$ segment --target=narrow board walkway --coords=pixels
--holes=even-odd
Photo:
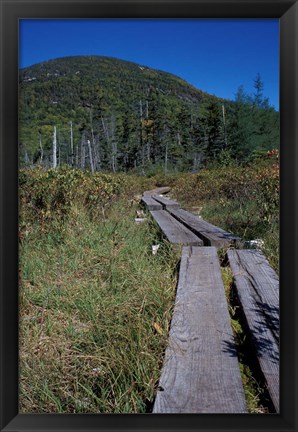
[[[227,247],[231,245],[241,241],[241,239],[228,232],[227,232],[220,228],[211,224],[189,212],[183,209],[179,208],[168,208],[169,213],[173,216],[179,221],[189,228],[204,241],[205,246]]]
[[[213,225],[208,222],[181,208],[179,203],[166,197],[156,194],[156,191],[163,190],[163,189],[168,191],[168,188],[162,188],[144,192],[141,202],[150,211],[161,210],[163,209],[167,211],[179,222],[192,232],[203,241],[202,245],[209,246],[216,246],[217,248],[226,247],[241,243],[241,239],[238,237],[218,227]]]
[[[177,292],[169,339],[153,412],[158,413],[242,413],[246,412],[245,400],[239,368],[221,274],[220,266],[215,247],[183,247]]]
[[[147,209],[151,211],[152,210],[162,210],[162,205],[155,200],[149,195],[143,195],[142,199],[141,200],[142,205],[144,205]]]
[[[154,194],[156,195],[152,195],[152,198],[159,203],[162,204],[163,208],[164,209],[169,210],[167,209],[172,209],[176,208],[176,209],[180,207],[180,204],[175,201],[169,199],[159,195]]]
[[[164,210],[159,210],[157,211],[150,211],[150,213],[153,218],[159,226],[168,241],[174,244],[193,245],[197,245],[202,246],[203,244],[202,240],[191,231],[182,224],[172,217],[169,213]]]
[[[277,275],[271,267],[263,254],[257,250],[234,250],[232,249],[227,252],[230,266],[234,275],[237,292],[256,351],[258,361],[268,386],[268,390],[276,411],[279,412],[279,280]]]
[[[165,194],[169,192],[170,192],[171,188],[169,187],[157,187],[155,189],[143,192],[143,195],[146,196],[151,196],[155,194]]]
[[[147,204],[143,201],[151,215],[170,242],[187,245],[183,250],[180,268],[178,287],[168,346],[153,412],[160,413],[227,413],[246,412],[243,390],[227,304],[217,254],[217,248],[226,247],[229,261],[234,277],[241,307],[248,331],[253,343],[255,352],[251,352],[258,362],[267,385],[269,394],[276,411],[279,412],[279,284],[278,277],[261,252],[254,249],[230,249],[231,245],[242,248],[244,243],[240,238],[217,227],[181,208],[176,201],[152,193],[143,195],[143,199],[151,199]],[[159,205],[161,208],[151,210],[149,205]]]

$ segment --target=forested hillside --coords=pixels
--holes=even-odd
[[[21,165],[41,164],[46,167],[66,164],[93,171],[135,171],[142,174],[151,174],[157,170],[170,171],[196,171],[214,161],[231,158],[245,163],[260,154],[279,146],[279,115],[263,96],[263,84],[259,74],[254,80],[254,95],[248,95],[240,85],[234,101],[221,99],[195,88],[179,77],[141,65],[108,57],[66,57],[45,62],[20,70],[20,134],[19,136]]]

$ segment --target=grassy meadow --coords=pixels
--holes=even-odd
[[[199,211],[203,218],[248,240],[259,238],[264,241],[263,250],[273,267],[278,271],[278,203],[279,193],[278,166],[276,161],[268,160],[245,167],[230,165],[212,167],[195,174],[156,174],[149,177],[119,174],[91,173],[65,167],[56,170],[22,169],[20,175],[20,413],[143,413],[151,411],[160,373],[174,303],[180,253],[180,249],[163,240],[157,228],[149,219],[139,225],[134,223],[141,193],[156,186],[171,186],[171,196],[175,198],[187,209]],[[262,412],[261,392],[244,361],[241,365],[251,412]],[[232,281],[229,273],[223,273],[228,298]],[[152,244],[161,244],[157,254],[152,256]],[[235,334],[242,335],[236,320],[233,325]]]

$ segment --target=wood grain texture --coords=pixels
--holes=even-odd
[[[161,204],[162,204],[163,208],[164,209],[175,208],[179,208],[180,206],[180,204],[178,202],[171,200],[168,198],[158,195],[154,194],[156,195],[152,195],[152,198]]]
[[[158,211],[150,211],[153,218],[159,226],[168,241],[174,244],[195,245],[199,246],[204,244],[201,239],[174,218],[167,212],[164,210],[160,210]]]
[[[217,253],[215,247],[183,247],[177,292],[168,343],[153,412],[158,413],[242,413],[246,412],[245,399],[234,342]]]
[[[256,352],[261,369],[267,382],[269,394],[277,412],[279,412],[279,280],[277,275],[271,267],[262,252],[255,250],[234,250],[232,249],[228,251],[228,259],[234,276],[237,291],[256,350]]]
[[[145,196],[151,196],[155,194],[165,194],[169,192],[170,192],[171,188],[169,187],[159,187],[152,190],[146,191],[142,194]]]
[[[143,195],[143,197],[141,199],[141,204],[146,207],[149,211],[152,210],[162,210],[162,205],[152,198],[151,196]]]
[[[180,222],[182,223],[190,229],[203,240],[205,246],[210,246],[223,247],[231,245],[241,241],[240,238],[218,227],[213,225],[206,221],[183,209],[171,208],[166,208],[170,213],[173,216]]]

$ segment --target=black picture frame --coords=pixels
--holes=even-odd
[[[0,257],[1,293],[0,307],[1,337],[0,431],[210,431],[276,431],[291,432],[297,430],[297,296],[297,169],[298,163],[297,152],[298,118],[297,100],[298,92],[298,30],[298,5],[296,1],[280,0],[185,0],[139,0],[129,1],[73,0],[51,1],[31,0],[0,0],[1,28],[1,95],[1,144],[0,149],[1,179],[0,183],[1,245]],[[23,18],[278,18],[280,22],[280,110],[281,132],[281,214],[280,259],[281,353],[281,405],[280,414],[263,415],[245,414],[206,415],[192,414],[187,415],[147,414],[120,415],[104,414],[94,415],[82,414],[18,414],[18,144],[18,21]]]

